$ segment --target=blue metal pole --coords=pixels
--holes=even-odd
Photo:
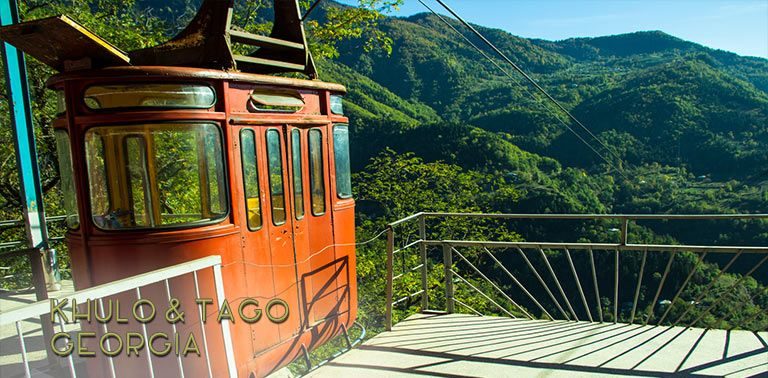
[[[11,114],[14,143],[16,154],[16,159],[20,182],[20,192],[22,199],[22,211],[26,226],[26,232],[30,247],[41,250],[48,250],[48,239],[43,199],[38,169],[34,127],[32,121],[26,65],[23,53],[7,43],[2,43],[1,49],[3,54],[6,79],[6,86]],[[4,26],[19,23],[17,0],[0,0],[0,24]],[[55,256],[50,256],[48,261],[55,261]]]

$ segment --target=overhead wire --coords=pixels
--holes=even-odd
[[[516,84],[523,88],[532,98],[534,102],[543,106],[544,105],[535,101],[534,95],[527,86],[523,85],[514,75],[504,68],[483,50],[457,29],[443,17],[423,1],[421,0],[417,0],[454,32],[464,39],[464,41],[476,50],[491,63],[508,77]],[[599,157],[626,178],[621,171],[616,168],[596,149],[585,139],[559,117],[555,116],[559,123],[568,130]]]
[[[304,22],[315,9],[321,2],[323,0],[316,0],[308,9],[304,14],[301,19],[301,22]]]
[[[490,47],[502,58],[508,63],[543,94],[575,123],[596,140],[601,146],[614,155],[617,159],[622,160],[612,149],[601,140],[558,101],[542,87],[529,75],[508,57],[482,34],[451,8],[441,0],[435,0],[455,17],[474,34]]]
[[[620,156],[600,139],[542,87],[529,75],[516,64],[491,42],[453,10],[441,0],[435,0],[455,17],[460,22],[492,49],[504,60],[508,63],[547,98],[575,123],[584,130],[604,148],[608,152],[616,158],[620,164],[622,160]],[[436,16],[454,32],[458,34],[470,45],[507,76],[523,88],[533,97],[533,95],[527,87],[523,85],[507,70],[502,67],[482,49],[470,40],[422,0],[417,0],[427,9]],[[601,153],[590,143],[559,117],[554,117],[568,130],[574,135],[602,160],[626,179],[630,179],[624,174],[622,169],[614,164]]]
[[[555,105],[575,123],[584,130],[606,150],[616,158],[622,164],[622,158],[612,149],[608,146],[581,122],[522,69],[509,58],[491,42],[446,4],[441,0],[435,0],[462,23],[466,27],[499,55]],[[537,102],[529,88],[521,83],[516,77],[498,63],[482,49],[473,42],[427,4],[422,0],[417,0],[427,9],[472,47],[509,78],[527,92],[535,102],[544,106],[542,103]],[[618,166],[614,164],[601,153],[579,133],[558,116],[554,118],[609,166],[626,179],[630,179],[623,172],[621,164]],[[321,2],[323,0],[316,0],[302,17],[303,22]]]

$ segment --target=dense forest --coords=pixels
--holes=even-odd
[[[598,149],[610,164],[600,158],[563,125],[570,121],[519,77],[516,82],[500,72],[435,16],[424,13],[405,18],[361,14],[351,33],[332,33],[322,27],[333,24],[345,8],[329,0],[314,16],[308,31],[322,79],[347,85],[345,109],[351,121],[355,197],[358,202],[358,240],[364,241],[378,234],[386,223],[420,211],[534,213],[764,213],[768,198],[768,100],[768,61],[711,49],[656,31],[611,36],[550,41],[520,38],[506,32],[477,26],[480,31],[512,58],[608,146]],[[75,3],[63,1],[24,2],[23,17],[34,18],[65,12],[124,49],[151,45],[176,32],[194,13],[195,1],[97,1]],[[705,320],[709,326],[764,329],[768,323],[768,265],[744,279],[739,275],[754,265],[735,266],[734,273],[717,275],[725,262],[713,256],[699,267],[694,282],[680,300],[678,313],[714,279],[716,290],[701,302],[713,302],[726,288],[735,288],[726,303],[739,303],[737,320],[752,319],[750,324],[716,323],[717,315],[732,313],[736,309],[721,305]],[[664,222],[633,224],[629,238],[635,242],[717,245],[767,245],[768,223],[761,221],[689,223],[685,226]],[[615,225],[609,222],[541,224],[497,223],[458,223],[440,232],[470,239],[616,242]],[[61,213],[53,136],[49,126],[56,102],[42,84],[51,72],[31,60],[31,84],[48,214]],[[372,330],[381,330],[384,304],[384,243],[379,239],[358,248],[361,319]],[[19,218],[12,157],[1,165],[2,218]],[[235,22],[253,31],[265,30],[264,8],[242,10],[240,6]],[[693,254],[684,254],[673,267],[672,276],[682,277],[696,264]],[[631,258],[621,271],[623,281],[636,281],[639,259]],[[665,270],[666,259],[650,259],[645,269],[652,278]],[[10,132],[6,126],[0,133],[2,155],[10,157]],[[567,269],[562,255],[554,251],[550,256],[556,269]],[[21,237],[21,230],[5,229],[2,235],[5,241]],[[650,307],[654,292],[642,292],[642,308]],[[23,259],[2,264],[23,272]],[[7,102],[1,102],[0,118],[7,125]],[[414,309],[409,304],[396,315],[402,317]],[[600,305],[610,309],[612,298],[606,297]],[[474,305],[491,310],[491,306],[481,300]],[[597,146],[597,142],[582,132],[581,136]],[[429,284],[439,285],[439,273]],[[435,272],[443,270],[436,260]],[[3,286],[21,283],[3,281]]]
[[[324,78],[340,82],[350,89],[346,104],[354,131],[353,150],[358,171],[357,183],[361,217],[372,226],[419,211],[534,213],[609,213],[646,214],[763,213],[768,201],[765,185],[765,146],[768,141],[768,61],[714,50],[656,31],[604,37],[548,41],[520,38],[503,31],[477,27],[610,147],[604,150],[584,132],[579,133],[611,162],[603,161],[563,125],[570,122],[520,77],[510,80],[434,15],[424,13],[405,18],[387,18],[380,27],[393,39],[394,50],[360,54],[356,40],[341,42],[338,58],[321,63]],[[764,221],[737,222],[641,223],[630,229],[630,239],[636,242],[663,243],[765,245],[768,235]],[[501,240],[617,242],[616,223],[475,224],[475,230],[450,230],[455,234],[481,240]],[[764,266],[751,275],[759,280],[745,279],[750,307],[741,310],[744,317],[766,309],[768,273]],[[667,259],[659,257],[648,261],[649,276],[640,296],[641,308],[649,308]],[[683,297],[696,298],[726,260],[709,257],[698,281]],[[361,266],[370,262],[371,275],[378,278],[366,289],[382,294],[383,277],[376,275],[374,267],[381,262],[380,247],[362,250]],[[683,279],[696,259],[686,255],[672,267],[672,275]],[[621,279],[637,280],[641,254],[630,257]],[[549,256],[557,270],[568,272],[565,257],[555,251]],[[511,257],[504,261],[532,281],[521,260]],[[719,293],[734,280],[729,277],[714,285]],[[399,294],[418,291],[416,281]],[[632,287],[620,296],[632,302]],[[665,288],[660,298],[671,297],[675,292]],[[612,298],[602,297],[603,305],[610,309]],[[759,328],[767,319],[761,318],[750,326]],[[713,310],[724,317],[732,308]],[[463,30],[459,22],[447,19],[457,30]],[[755,264],[750,260],[739,271],[744,272]],[[716,324],[710,319],[710,326],[727,327],[731,324]],[[480,44],[468,31],[464,36]]]

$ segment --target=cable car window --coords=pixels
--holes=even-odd
[[[101,135],[96,134],[86,138],[86,153],[88,154],[86,158],[87,163],[88,175],[91,178],[89,182],[91,208],[93,213],[104,214],[108,212],[110,206],[108,194],[108,176],[106,172],[105,153],[104,141]]]
[[[125,146],[126,156],[129,203],[133,205],[129,215],[132,217],[131,222],[137,226],[145,227],[150,225],[154,225],[155,221],[150,221],[151,216],[148,210],[149,199],[148,195],[150,191],[147,172],[148,173],[146,158],[146,143],[143,136],[132,135],[125,138]]]
[[[325,189],[323,173],[323,160],[322,137],[322,132],[318,129],[311,129],[309,132],[309,153],[310,175],[310,186],[312,211],[313,215],[321,215],[325,213]]]
[[[220,192],[226,188],[225,170],[222,159],[217,159],[217,154],[221,155],[220,144],[217,134],[203,134],[204,150],[205,155],[204,159],[207,170],[205,180],[207,184],[208,202],[209,215],[226,213],[227,204],[226,201],[227,195]]]
[[[347,125],[336,125],[333,129],[334,152],[336,184],[337,194],[339,198],[352,198],[351,169],[349,149],[349,130]]]
[[[208,109],[216,103],[216,95],[212,87],[205,85],[197,85],[170,83],[161,84],[128,84],[100,85],[88,87],[85,91],[84,102],[87,107],[93,110],[124,108],[183,108]]]
[[[342,96],[336,95],[331,95],[330,98],[330,108],[332,113],[338,115],[344,115]]]
[[[56,107],[56,115],[59,116],[64,115],[66,112],[66,103],[65,92],[62,90],[57,90],[56,93],[57,98]]]
[[[267,145],[268,169],[270,187],[271,201],[272,217],[274,225],[283,225],[286,221],[286,205],[285,196],[283,188],[283,174],[282,161],[281,142],[279,133],[276,129],[271,129],[266,132]]]
[[[305,102],[299,91],[286,90],[264,89],[256,89],[250,96],[249,109],[254,111],[269,112],[291,113],[299,111],[305,106]]]
[[[256,157],[255,134],[253,130],[247,129],[242,131],[240,135],[241,143],[241,152],[243,171],[244,189],[245,193],[248,224],[249,230],[256,230],[261,228],[263,224],[261,210],[258,169]]]
[[[226,217],[228,206],[223,176],[224,168],[220,131],[215,125],[206,123],[185,123],[181,124],[155,124],[90,128],[86,134],[86,152],[91,200],[91,211],[94,223],[97,227],[107,230],[178,227],[208,223]]]
[[[295,215],[296,219],[302,219],[304,216],[303,189],[302,173],[301,148],[301,132],[297,128],[291,131],[292,144],[291,148],[292,154],[293,183],[294,187],[294,199]]]
[[[79,228],[79,219],[77,205],[77,199],[75,189],[75,183],[73,175],[73,170],[70,141],[67,132],[63,130],[56,130],[55,134],[60,176],[61,178],[61,188],[63,196],[63,203],[66,214],[65,222],[69,228],[74,229]]]

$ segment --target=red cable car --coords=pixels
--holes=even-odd
[[[252,324],[237,320],[231,326],[238,376],[263,376],[291,362],[306,348],[311,350],[352,325],[356,318],[357,298],[355,261],[354,204],[351,192],[348,128],[341,104],[344,86],[317,81],[314,64],[307,48],[296,0],[275,1],[275,20],[272,35],[265,37],[229,29],[233,0],[206,0],[196,17],[184,31],[166,44],[126,54],[64,16],[38,20],[2,28],[0,37],[63,73],[50,78],[48,86],[59,93],[59,114],[54,124],[70,230],[66,237],[76,289],[81,289],[207,256],[221,255],[225,291],[233,312],[246,297],[257,300],[266,317]],[[194,300],[207,294],[196,294],[192,280],[173,280],[172,290],[191,314],[196,313]],[[116,370],[121,374],[149,375],[142,358],[115,358]],[[177,376],[174,359],[153,358],[155,376]],[[206,368],[199,359],[185,358],[183,369],[187,376],[201,376]],[[226,363],[218,351],[210,351],[214,376],[226,373]],[[96,358],[88,367],[92,376],[106,376],[105,358]],[[232,54],[232,42],[259,47],[250,55]],[[167,302],[165,288],[158,287],[145,293],[148,299]],[[280,72],[303,72],[313,81],[267,75]],[[168,324],[149,323],[150,332],[170,332]],[[184,323],[177,332],[194,327]],[[218,327],[212,320],[206,327]]]

